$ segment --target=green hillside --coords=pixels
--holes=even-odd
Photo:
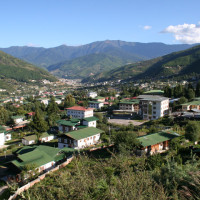
[[[194,47],[187,50],[182,51],[169,54],[165,56],[141,62],[137,62],[137,63],[124,66],[121,67],[110,71],[105,73],[100,73],[95,76],[96,77],[91,77],[87,80],[83,80],[83,82],[92,81],[100,81],[115,80],[122,79],[120,80],[129,79],[134,79],[155,78],[178,77],[180,76],[194,74],[192,73],[200,74],[200,45]]]
[[[122,58],[110,55],[102,54],[91,54],[93,55],[89,55],[74,59],[70,61],[68,61],[54,65],[48,67],[48,70],[52,72],[53,74],[61,77],[76,78],[87,78],[98,73],[99,73],[113,69],[114,69],[125,64],[129,62],[129,60],[127,59],[122,59]]]
[[[25,82],[29,82],[31,80],[37,80],[46,79],[51,81],[55,81],[57,79],[51,75],[46,71],[40,68],[33,66],[33,65],[26,62],[13,57],[1,51],[0,52],[0,79],[13,79],[17,81]]]

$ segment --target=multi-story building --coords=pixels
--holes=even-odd
[[[85,118],[89,117],[93,117],[93,108],[87,108],[79,106],[72,106],[74,107],[66,108],[67,112],[67,116],[74,118],[82,119]]]
[[[141,95],[137,97],[140,101],[140,104],[141,114],[143,118],[149,120],[149,119],[154,120],[164,116],[168,114],[169,114],[169,98],[159,96],[155,95]]]

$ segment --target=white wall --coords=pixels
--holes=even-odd
[[[96,121],[86,122],[88,121],[83,121],[83,125],[85,125],[89,127],[95,127],[96,129]]]
[[[0,145],[4,145],[5,141],[5,138],[4,133],[0,133]]]
[[[30,145],[35,143],[35,140],[27,141],[29,140],[22,139],[22,144],[26,145]]]

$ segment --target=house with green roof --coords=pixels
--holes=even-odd
[[[83,125],[87,126],[88,127],[95,127],[96,129],[96,123],[99,119],[95,117],[86,117],[88,118],[84,118],[82,121]]]
[[[19,123],[24,121],[25,116],[20,116],[16,115],[18,116],[13,116],[11,117],[14,121],[16,124],[20,124]]]
[[[186,111],[193,110],[193,109],[200,110],[200,99],[199,98],[195,98],[193,101],[182,104],[181,103],[182,109],[182,111]]]
[[[126,111],[134,112],[138,113],[139,111],[139,100],[136,99],[126,100],[125,99],[119,102],[119,110],[124,111],[125,111],[128,112]]]
[[[84,128],[66,133],[58,137],[58,148],[61,148],[68,147],[76,149],[80,149],[94,145],[98,143],[100,139],[100,134],[104,132],[103,131],[94,127],[86,127],[88,128]]]
[[[58,125],[58,130],[63,133],[70,132],[68,131],[73,131],[79,129],[89,127],[96,127],[96,122],[98,119],[98,118],[91,116],[93,117],[86,117],[82,119],[74,118],[73,118],[69,120],[59,120],[56,122]]]
[[[138,155],[139,154],[146,153],[147,155],[151,155],[155,153],[160,153],[165,151],[169,149],[169,145],[171,140],[180,136],[179,134],[171,131],[166,132],[162,131],[161,132],[149,134],[147,135],[141,136],[137,138],[141,144],[141,148],[137,150]]]
[[[104,102],[98,101],[90,101],[89,100],[88,105],[89,108],[100,109],[104,106]]]
[[[22,138],[22,142],[24,145],[28,145],[35,144],[37,140],[37,136],[35,135],[30,135],[26,136]],[[55,139],[55,135],[53,134],[48,134],[47,132],[43,132],[45,133],[42,133],[39,139],[41,142],[47,142],[52,140]]]
[[[16,159],[12,161],[11,160],[11,165],[18,169],[18,171],[22,171],[25,166],[30,165],[34,166],[34,168],[38,169],[39,172],[41,172],[45,170],[47,170],[53,167],[60,161],[66,158],[66,156],[72,155],[74,150],[65,148],[65,149],[61,151],[60,149],[48,146],[43,145],[35,146],[27,146],[20,149],[15,152],[16,156]]]

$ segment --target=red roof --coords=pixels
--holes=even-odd
[[[79,106],[72,106],[74,107],[66,108],[68,110],[74,110],[87,111],[93,110],[93,108],[87,108]]]
[[[26,113],[31,116],[35,115],[35,112],[29,112],[31,113]]]

